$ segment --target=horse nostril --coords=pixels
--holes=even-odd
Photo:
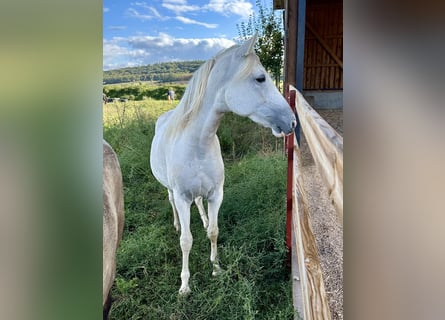
[[[292,129],[294,129],[295,128],[297,124],[296,120],[293,120],[292,123]]]

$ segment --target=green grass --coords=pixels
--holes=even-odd
[[[136,102],[108,104],[104,106],[104,136],[117,152],[123,173],[126,217],[124,235],[118,253],[117,278],[111,293],[115,299],[109,319],[293,319],[290,274],[286,267],[285,232],[285,207],[286,161],[282,153],[282,143],[274,138],[268,129],[263,129],[249,120],[232,115],[226,115],[221,125],[219,132],[226,168],[224,200],[219,213],[219,225],[218,254],[224,272],[217,277],[211,277],[212,267],[209,260],[210,246],[195,206],[192,206],[191,229],[194,239],[192,250],[190,254],[190,286],[193,292],[187,297],[178,297],[182,256],[179,244],[179,236],[173,226],[173,218],[166,190],[152,176],[149,166],[149,155],[155,120],[163,112],[173,106],[165,101],[141,101]]]

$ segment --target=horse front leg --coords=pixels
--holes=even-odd
[[[193,238],[190,229],[190,207],[191,203],[175,195],[175,203],[178,213],[181,228],[180,243],[181,248],[182,252],[182,257],[181,286],[179,290],[179,295],[186,295],[191,292],[189,285],[190,272],[189,269],[189,254],[191,250],[193,242]]]
[[[217,240],[219,232],[218,225],[218,214],[223,198],[223,192],[222,185],[220,189],[208,202],[208,212],[209,224],[207,230],[207,234],[211,244],[210,262],[212,263],[213,269],[212,275],[215,276],[221,273],[222,269],[220,267],[217,255]]]
[[[174,200],[173,191],[172,191],[169,189],[168,188],[169,201],[172,207],[173,213],[174,222],[174,226],[176,231],[179,232],[180,224],[179,225],[178,215]]]

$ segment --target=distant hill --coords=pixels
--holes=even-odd
[[[123,83],[127,82],[142,81],[174,82],[179,81],[186,81],[190,79],[194,71],[198,69],[205,61],[196,60],[194,61],[188,61],[174,62],[160,63],[144,66],[123,68],[114,70],[104,71],[103,76],[104,84]]]

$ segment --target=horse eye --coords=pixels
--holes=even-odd
[[[265,79],[265,75],[262,75],[257,78],[255,80],[260,83],[265,82],[266,78]]]

